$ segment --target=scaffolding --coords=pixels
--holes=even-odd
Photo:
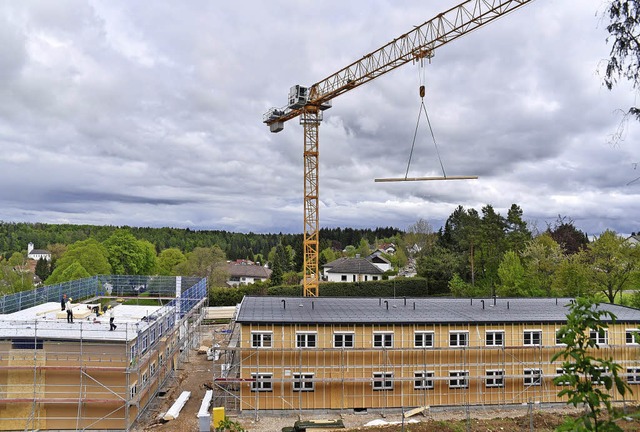
[[[129,430],[173,377],[175,372],[186,359],[190,348],[198,344],[198,329],[206,301],[206,279],[173,277],[99,276],[2,298],[0,306],[4,313],[0,318],[0,430],[34,430],[61,429],[84,430]],[[106,318],[78,318],[71,324],[50,316],[60,310],[60,298],[63,292],[77,303],[79,299],[91,300],[140,294],[146,291],[149,298],[165,297],[160,306],[117,306],[128,312],[126,317],[120,317],[116,331],[110,331]]]
[[[415,348],[414,331],[425,331],[424,326],[412,325],[303,325],[299,324],[267,327],[281,346],[268,348],[252,347],[251,333],[265,331],[266,326],[232,322],[218,350],[219,354],[213,367],[214,403],[229,412],[252,413],[257,419],[260,412],[283,410],[302,412],[320,410],[350,412],[370,409],[383,412],[389,409],[408,409],[418,407],[447,407],[456,406],[497,408],[565,403],[567,398],[557,398],[562,385],[556,385],[553,380],[562,374],[562,361],[551,362],[552,357],[562,348],[556,341],[556,333],[560,325],[547,323],[488,326],[474,324],[466,326],[441,325],[429,327],[429,332],[448,336],[450,332],[477,332],[476,337],[462,347],[436,346]],[[638,324],[617,323],[609,326],[608,341],[591,354],[597,357],[614,359],[621,367],[621,375],[633,388],[640,383],[640,345],[626,343],[627,326],[635,328]],[[384,332],[391,330],[396,334],[395,348],[371,347],[331,348],[325,338],[336,333],[352,332],[356,338],[367,339],[376,331]],[[535,328],[547,344],[522,345],[522,328]],[[316,347],[296,348],[296,336],[311,331],[318,335]],[[503,343],[497,346],[485,346],[485,331],[503,332]],[[610,392],[613,401],[623,403],[640,400],[640,390],[624,399],[613,388]]]

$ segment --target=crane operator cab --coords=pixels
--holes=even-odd
[[[288,107],[291,109],[297,109],[301,108],[307,104],[309,93],[309,89],[310,88],[298,85],[295,85],[290,88],[288,100]]]

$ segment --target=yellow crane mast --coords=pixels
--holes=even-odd
[[[299,117],[304,133],[304,189],[303,278],[304,296],[318,296],[319,274],[319,225],[318,202],[319,190],[318,161],[319,157],[318,136],[319,125],[323,117],[323,111],[331,107],[332,99],[405,64],[433,57],[435,49],[464,35],[532,1],[533,0],[468,0],[440,14],[428,21],[318,82],[308,87],[296,85],[289,90],[288,104],[281,108],[271,108],[264,115],[263,122],[269,126],[272,133],[282,132],[286,121]]]

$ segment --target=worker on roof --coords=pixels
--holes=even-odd
[[[66,303],[67,318],[67,322],[69,323],[73,323],[73,313],[72,298],[69,298]]]
[[[114,331],[117,327],[114,323],[114,309],[113,309],[110,304],[107,309],[108,309],[108,311],[110,327],[109,331]]]
[[[61,299],[61,311],[65,311],[67,299],[66,293],[65,295],[64,293]]]

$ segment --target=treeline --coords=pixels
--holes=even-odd
[[[221,249],[229,260],[244,259],[252,260],[259,255],[266,257],[273,248],[280,244],[302,251],[302,234],[275,234],[237,233],[220,230],[197,230],[173,228],[131,227],[61,224],[25,223],[0,222],[0,256],[9,257],[16,252],[24,252],[29,242],[33,242],[36,248],[44,249],[53,244],[68,245],[91,238],[103,243],[119,229],[126,229],[139,240],[145,240],[154,245],[157,254],[166,249],[175,248],[184,253],[190,252],[197,248],[210,248],[216,246]],[[372,229],[333,228],[320,229],[321,249],[332,247],[340,250],[348,245],[358,244],[364,237],[372,245],[376,239],[391,237],[402,232],[398,228],[387,227]]]

